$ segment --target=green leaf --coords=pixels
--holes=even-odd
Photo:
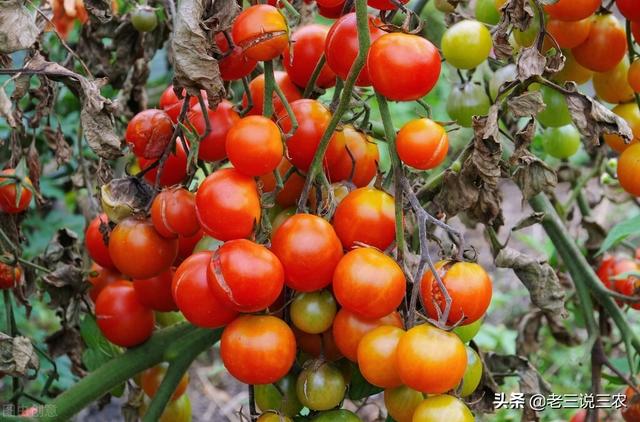
[[[640,234],[640,215],[636,215],[634,218],[628,219],[618,224],[611,229],[607,235],[598,252],[598,255],[603,253],[609,250],[630,236]]]
[[[366,381],[359,370],[356,365],[352,365],[352,376],[350,385],[348,393],[348,398],[352,400],[360,400],[365,398],[379,393],[383,391],[383,389],[375,386]]]
[[[86,351],[94,350],[93,354],[89,354],[89,359],[93,359],[92,363],[96,362],[99,367],[105,361],[100,361],[97,355],[98,354],[104,355],[109,361],[109,359],[122,353],[122,349],[108,341],[104,336],[97,325],[95,318],[91,315],[86,315],[84,319],[80,322],[80,333],[84,341],[88,348]],[[90,369],[88,364],[87,366],[90,370],[94,369]]]

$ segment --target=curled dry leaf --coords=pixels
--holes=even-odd
[[[539,310],[533,310],[525,315],[520,321],[518,325],[518,334],[516,340],[516,350],[519,356],[527,356],[538,351],[540,346],[539,333],[544,324],[545,320],[547,321],[551,332],[554,338],[563,345],[574,346],[580,343],[580,339],[578,338],[563,325],[559,323],[556,319],[550,318],[543,312]]]
[[[54,358],[65,355],[67,355],[72,363],[71,370],[75,375],[82,377],[86,375],[87,371],[83,368],[82,355],[85,348],[83,341],[78,328],[74,327],[64,327],[58,331],[46,337],[45,341],[47,345],[50,356]]]
[[[41,28],[36,25],[36,16],[27,9],[22,0],[0,0],[0,30],[0,53],[7,54],[30,48],[36,41],[41,32]]]
[[[498,59],[507,59],[513,56],[513,50],[509,42],[509,38],[511,31],[511,27],[524,31],[528,29],[534,17],[534,12],[528,0],[509,0],[501,7],[501,17],[500,21],[493,31],[493,41],[494,53]]]
[[[87,11],[90,18],[94,18],[100,23],[107,23],[112,19],[113,15],[112,8],[112,4],[111,0],[84,0],[84,6]]]
[[[60,165],[69,162],[73,153],[71,147],[64,137],[59,124],[57,130],[55,130],[49,126],[44,126],[43,131],[44,139],[49,147],[54,153],[57,164]]]
[[[552,168],[529,151],[529,147],[535,131],[535,120],[531,119],[528,123],[521,131],[517,133],[515,138],[516,148],[510,160],[510,163],[513,169],[512,178],[522,191],[523,197],[523,202],[542,192],[552,192],[557,184],[558,179],[556,173]]]
[[[23,377],[30,375],[29,370],[37,371],[39,367],[39,360],[31,341],[27,338],[22,336],[12,337],[0,332],[0,371],[8,376]]]
[[[544,218],[544,213],[535,212],[520,220],[512,227],[511,231],[516,231],[538,224],[542,222]]]
[[[13,115],[13,111],[12,104],[5,91],[1,86],[0,88],[0,116],[6,120],[10,127],[15,128],[17,127],[17,122]]]
[[[533,117],[543,110],[546,106],[543,100],[541,92],[537,91],[528,91],[518,96],[510,99],[509,98],[507,106],[509,110],[515,118],[528,117]]]
[[[547,61],[546,57],[542,55],[534,45],[523,49],[520,54],[516,63],[517,71],[517,80],[524,81],[533,76],[539,76],[543,74],[545,70]]]
[[[135,177],[126,177],[124,178],[114,179],[102,186],[100,191],[103,207],[108,214],[111,221],[116,223],[122,219],[132,215],[145,213],[154,195],[154,191],[152,186],[142,179]]]

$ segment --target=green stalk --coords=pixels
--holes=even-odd
[[[263,117],[271,118],[273,114],[273,93],[276,85],[275,81],[273,65],[272,61],[264,61],[264,87],[263,110]]]

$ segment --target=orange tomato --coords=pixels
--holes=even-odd
[[[617,173],[619,182],[622,188],[630,194],[637,197],[640,197],[640,144],[637,143],[627,148],[620,156],[618,162]]]
[[[364,378],[370,383],[376,386],[384,388],[391,388],[400,386],[402,382],[397,372],[396,355],[397,346],[401,336],[406,332],[402,329],[394,326],[382,326],[376,328],[365,335],[359,343],[357,351],[357,359],[359,368]]]
[[[140,377],[140,386],[149,398],[153,398],[166,374],[169,364],[163,363],[143,371]],[[170,399],[171,401],[178,399],[183,394],[184,394],[188,386],[189,381],[189,377],[188,373],[185,373],[173,393]]]
[[[574,81],[577,85],[581,85],[589,81],[593,77],[593,72],[579,64],[575,59],[571,50],[563,50],[566,59],[565,64],[562,70],[554,75],[553,78],[560,82]]]
[[[628,82],[629,62],[625,56],[612,70],[601,73],[594,73],[593,80],[593,84],[596,94],[603,100],[610,103],[617,104],[627,102],[634,99],[634,91]]]
[[[636,59],[629,68],[627,78],[628,82],[631,87],[636,93],[640,93],[640,59]]]
[[[397,151],[400,159],[406,164],[420,170],[427,170],[432,169],[441,164],[446,157],[449,145],[448,138],[446,131],[441,125],[427,118],[413,120],[404,125],[398,133],[396,140]]]
[[[624,119],[628,123],[632,130],[633,136],[631,143],[626,143],[622,137],[614,134],[605,134],[604,137],[605,142],[614,150],[621,153],[631,145],[640,142],[640,111],[636,103],[632,102],[627,104],[621,104],[612,109],[613,112]]]
[[[335,317],[332,330],[336,346],[343,355],[350,360],[356,362],[357,360],[357,348],[363,336],[377,327],[387,325],[403,328],[404,324],[399,313],[393,312],[381,318],[375,319],[367,319],[343,308],[338,311]]]
[[[563,21],[556,19],[550,19],[547,23],[546,29],[554,38],[560,47],[568,49],[576,47],[585,41],[589,34],[593,20],[590,16],[586,18],[581,20],[570,22]]]
[[[249,83],[249,90],[252,100],[252,106],[249,110],[248,115],[262,115],[264,103],[264,74],[260,74]],[[274,77],[276,83],[282,90],[286,98],[290,103],[302,98],[301,93],[297,86],[292,82],[288,74],[283,71],[275,70]],[[282,111],[284,107],[275,90],[273,93],[273,109],[276,114]],[[246,93],[243,94],[242,103],[243,107],[247,107],[248,103],[248,98]]]
[[[627,50],[626,34],[625,30],[614,15],[610,14],[606,15],[600,15],[595,17],[589,35],[585,41],[577,47],[573,49],[573,53],[578,63],[587,68],[596,72],[605,72],[614,68],[624,57]],[[571,0],[567,2],[571,4]],[[596,1],[600,4],[600,0]]]
[[[285,208],[296,205],[298,199],[304,187],[305,179],[299,172],[294,171],[283,184],[283,186],[276,196],[276,203]],[[266,193],[274,190],[276,186],[275,176],[271,173],[267,173],[259,178],[262,183],[262,191]],[[292,165],[286,158],[283,158],[277,168],[277,170],[283,179],[285,175],[291,169]]]
[[[226,151],[232,165],[240,172],[248,176],[261,176],[274,171],[282,159],[284,150],[282,137],[279,128],[273,121],[262,116],[249,116],[240,120],[233,125],[226,136]]]
[[[576,21],[584,19],[594,14],[601,5],[601,0],[559,0],[557,3],[544,6],[544,10],[553,18],[563,21]]]
[[[336,130],[333,135],[329,143],[325,156],[325,171],[331,182],[335,182],[352,179],[350,181],[358,187],[366,186],[375,177],[378,168],[379,154],[377,146],[374,140],[363,132],[356,130],[352,125],[346,125],[340,130]]]
[[[242,47],[245,55],[249,58],[254,60],[263,61],[274,59],[284,52],[288,45],[289,39],[287,22],[284,17],[276,7],[265,4],[258,4],[244,9],[237,17],[232,28],[232,36],[235,43]]]

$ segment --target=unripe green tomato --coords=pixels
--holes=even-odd
[[[524,32],[516,28],[513,29],[513,35],[516,42],[520,47],[529,47],[533,45],[537,38],[538,34],[540,31],[540,21],[539,14],[537,8],[532,4],[531,6],[534,11],[534,17],[531,22],[528,28]]]
[[[468,397],[476,390],[481,380],[483,371],[482,363],[476,351],[470,347],[466,345],[467,353],[467,367],[460,386],[460,397]]]
[[[500,20],[501,15],[497,8],[494,0],[477,0],[475,8],[475,15],[477,20],[484,23],[491,25],[496,25]]]
[[[449,13],[454,11],[455,7],[450,4],[447,0],[435,0],[434,2],[435,8],[444,13]]]
[[[463,85],[453,87],[448,98],[446,109],[449,116],[461,126],[466,127],[472,127],[472,116],[481,116],[487,114],[491,105],[490,100],[482,86],[470,82]]]
[[[184,316],[179,312],[155,312],[156,321],[160,327],[167,327],[185,321]]]
[[[302,331],[312,334],[319,334],[327,330],[331,327],[338,308],[332,293],[326,290],[316,291],[317,292],[298,293],[293,300],[290,307],[290,314],[293,324]]]
[[[546,153],[553,157],[560,159],[565,159],[571,157],[580,149],[581,139],[579,131],[572,124],[561,127],[549,127],[543,131],[542,136],[543,147]]]
[[[196,253],[206,251],[214,251],[218,249],[223,243],[223,242],[210,236],[205,235],[197,242],[192,253]]]
[[[384,390],[384,403],[389,415],[397,422],[412,422],[413,414],[417,406],[424,400],[424,396],[421,392],[414,390],[409,387],[402,385],[402,386]]]
[[[539,89],[542,94],[543,101],[546,105],[545,109],[537,114],[537,119],[544,127],[559,127],[567,125],[573,122],[564,95],[552,88],[535,84],[530,89]]]
[[[298,397],[301,403],[310,409],[319,411],[332,409],[340,404],[344,398],[346,390],[346,386],[344,378],[340,370],[331,364],[317,360],[308,363],[305,369],[299,374],[296,385],[296,389]]]
[[[472,323],[473,324],[463,325],[459,326],[453,329],[453,332],[460,338],[463,343],[467,343],[473,339],[477,334],[479,332],[482,325],[482,319],[479,319]]]
[[[354,413],[350,411],[343,409],[339,409],[337,410],[327,411],[319,414],[310,421],[312,422],[362,422],[362,419]]]
[[[487,59],[492,49],[492,41],[491,34],[485,25],[475,20],[464,20],[455,24],[446,30],[442,38],[441,47],[444,58],[450,64],[456,68],[461,69],[472,69],[476,67]]]
[[[293,216],[296,212],[296,207],[290,207],[280,211],[271,221],[272,228],[272,232],[275,232],[289,217]]]
[[[139,6],[131,13],[131,21],[135,29],[141,32],[151,32],[156,28],[158,23],[158,19],[156,14],[155,9],[149,6]]]
[[[417,407],[413,417],[413,422],[474,422],[474,416],[466,405],[458,399],[449,395],[444,394],[430,397],[426,399]]]
[[[489,84],[489,89],[491,97],[495,100],[499,93],[500,87],[507,82],[515,80],[517,75],[516,64],[509,64],[504,67],[497,69],[493,74]],[[508,95],[513,89],[512,88],[510,91],[502,95]]]
[[[258,385],[254,385],[254,393],[256,404],[261,411],[265,412],[269,410],[279,412],[287,416],[296,416],[303,407],[298,398],[296,392],[296,380],[294,376],[289,374],[276,383],[279,389],[272,384]]]

